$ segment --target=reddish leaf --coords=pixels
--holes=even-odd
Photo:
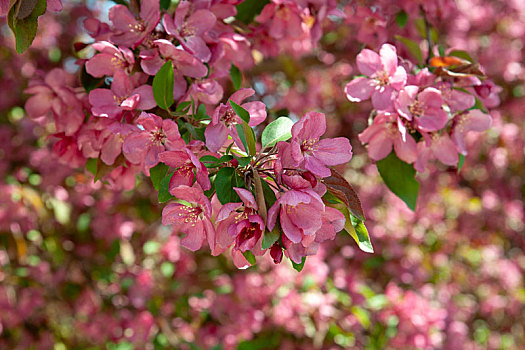
[[[360,200],[356,192],[346,179],[335,170],[331,169],[332,176],[322,179],[323,183],[327,186],[327,190],[333,195],[343,202],[349,209],[353,215],[357,217],[363,221],[365,220],[363,209],[362,209]]]
[[[432,57],[430,61],[430,66],[435,67],[443,67],[456,66],[468,64],[472,63],[468,61],[457,57],[451,56],[440,56],[438,57]]]

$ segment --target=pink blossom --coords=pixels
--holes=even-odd
[[[54,119],[56,132],[59,133],[63,132],[66,136],[70,136],[78,131],[85,117],[81,102],[77,97],[73,89],[68,86],[66,74],[62,69],[57,68],[52,70],[45,76],[44,81],[31,81],[30,85],[24,92],[27,94],[34,94],[26,102],[25,109],[29,117],[34,118],[45,116],[51,111]]]
[[[134,122],[141,126],[143,130],[131,133],[125,139],[122,149],[124,154],[129,161],[135,164],[143,164],[146,171],[157,164],[159,160],[158,154],[166,150],[180,150],[184,148],[185,144],[181,137],[176,123],[171,120],[165,120],[153,114],[144,113]]]
[[[169,187],[170,191],[174,191],[179,186],[183,185],[191,187],[195,181],[200,185],[203,190],[209,190],[211,186],[208,176],[208,172],[206,168],[196,157],[193,152],[184,147],[182,150],[170,151],[163,152],[158,155],[160,161],[175,169],[170,181]]]
[[[243,252],[250,250],[261,250],[256,245],[260,240],[265,226],[262,218],[257,214],[258,206],[252,193],[245,189],[233,187],[241,199],[243,203],[228,203],[222,207],[217,216],[216,224],[217,224],[216,236],[218,245],[223,248],[226,248],[235,242],[233,249]]]
[[[368,153],[371,159],[377,161],[382,159],[389,155],[393,147],[398,157],[408,163],[413,163],[417,157],[417,152],[416,143],[410,134],[408,134],[406,128],[401,119],[397,114],[382,112],[374,118],[374,123],[357,136],[362,143],[368,143]]]
[[[442,164],[453,166],[457,164],[459,159],[457,150],[454,144],[448,135],[449,134],[444,133],[441,135],[435,133],[430,136],[424,132],[423,136],[425,141],[418,143],[418,157],[413,167],[419,172],[424,172],[428,161],[432,158],[438,159]]]
[[[467,153],[465,141],[466,134],[470,131],[475,131],[480,132],[486,130],[490,127],[492,123],[492,119],[490,115],[484,113],[478,109],[474,109],[469,111],[465,113],[459,114],[454,117],[451,135],[454,143],[457,147],[460,153],[466,155]]]
[[[113,25],[115,30],[115,34],[111,36],[111,41],[116,44],[133,48],[137,46],[153,31],[160,19],[159,1],[155,0],[145,0],[141,2],[140,18],[136,19],[126,6],[122,5],[116,5],[109,9],[109,18]]]
[[[229,102],[232,101],[240,105],[249,112],[250,116],[249,126],[255,126],[261,123],[265,120],[267,115],[265,106],[262,102],[258,101],[242,103],[245,99],[255,94],[254,89],[240,89],[231,96],[227,104],[220,104],[215,110],[212,116],[212,121],[205,130],[206,146],[213,152],[218,151],[225,143],[229,134],[233,137],[239,147],[243,147],[238,136],[235,126],[241,122],[240,118],[234,111]]]
[[[414,120],[418,129],[428,132],[442,129],[446,124],[448,120],[448,114],[442,109],[443,101],[440,91],[434,88],[427,88],[420,92],[418,86],[406,86],[399,94],[395,102],[395,106],[397,111],[401,116],[410,121]]]
[[[201,189],[195,187],[179,186],[171,192],[177,199],[186,201],[189,205],[177,203],[170,203],[163,209],[162,216],[162,225],[168,225],[172,224],[174,232],[180,232],[187,234],[181,241],[181,245],[193,251],[200,249],[204,240],[207,239],[211,250],[214,250],[215,230],[210,220],[211,214],[211,204],[204,194]]]
[[[89,101],[92,106],[91,112],[96,116],[114,118],[118,117],[124,110],[148,110],[157,106],[153,96],[153,91],[151,85],[143,85],[135,88],[131,78],[120,70],[116,71],[111,86],[111,90],[102,88],[92,90],[89,95]]]
[[[326,119],[324,114],[316,112],[309,112],[302,117],[292,128],[291,155],[294,161],[301,167],[304,161],[304,168],[315,175],[322,177],[330,176],[331,172],[327,166],[331,166],[346,163],[352,158],[352,148],[348,139],[342,137],[319,140],[326,130]]]
[[[129,74],[134,65],[135,59],[132,51],[125,47],[118,48],[112,44],[106,41],[102,41],[93,44],[92,47],[100,53],[95,55],[86,62],[86,69],[89,74],[95,77],[102,77],[106,75],[113,76],[116,71],[124,71]]]
[[[284,234],[292,243],[298,243],[304,240],[303,245],[307,246],[306,242],[311,243],[315,238],[315,233],[322,227],[323,223],[322,219],[325,208],[324,204],[318,194],[311,190],[302,191],[290,190],[281,195],[274,205],[269,209],[267,226],[269,230],[273,230],[276,224],[277,216],[279,213],[280,223]]]
[[[436,86],[439,90],[444,101],[449,107],[451,113],[454,113],[466,110],[474,106],[475,102],[475,98],[472,94],[455,89],[453,89],[451,84],[443,82],[439,82]]]
[[[362,50],[357,57],[357,64],[359,71],[370,78],[360,77],[354,79],[346,85],[345,92],[348,99],[353,102],[359,102],[372,97],[372,105],[378,110],[388,110],[393,106],[393,102],[398,91],[405,86],[407,77],[405,69],[398,65],[398,61],[396,48],[389,44],[383,44],[379,55],[375,52],[368,49]]]
[[[191,4],[189,1],[181,1],[177,7],[173,19],[168,15],[163,16],[163,24],[167,33],[174,36],[188,52],[192,54],[199,59],[206,62],[211,58],[211,52],[202,36],[207,33],[214,26],[216,19],[215,15],[210,11],[206,9],[198,9],[188,16]]]

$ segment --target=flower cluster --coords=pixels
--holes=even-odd
[[[369,49],[362,50],[357,57],[357,67],[364,76],[359,76],[348,83],[345,88],[346,97],[353,102],[359,102],[371,99],[373,109],[373,122],[359,136],[360,141],[368,145],[368,153],[371,159],[378,161],[388,156],[393,149],[398,158],[407,163],[413,163],[417,171],[424,172],[430,159],[437,159],[445,165],[457,166],[459,159],[458,154],[467,155],[465,140],[467,133],[471,131],[480,132],[490,128],[492,120],[491,116],[483,111],[483,107],[476,104],[476,99],[492,98],[497,96],[497,89],[491,89],[491,82],[483,81],[474,74],[459,74],[444,68],[455,67],[462,64],[473,66],[468,61],[451,56],[435,57],[431,60],[431,69],[413,67],[413,75],[403,65],[399,65],[396,47],[389,44],[382,44],[379,54]]]

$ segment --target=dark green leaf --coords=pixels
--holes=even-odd
[[[240,201],[240,200],[237,194],[232,188],[237,184],[232,181],[236,181],[234,177],[235,169],[231,167],[224,167],[219,170],[216,176],[215,181],[215,189],[219,200],[221,204]]]
[[[97,164],[98,160],[95,158],[89,158],[87,162],[86,163],[86,169],[91,173],[94,175],[96,175],[97,171]]]
[[[171,0],[159,0],[159,6],[161,10],[168,10],[171,4]]]
[[[38,24],[38,17],[45,13],[47,6],[47,0],[38,0],[35,4],[35,0],[19,0],[19,1],[11,5],[7,17],[8,24],[15,36],[16,42],[16,51],[20,54],[27,50],[36,36]]]
[[[236,19],[246,24],[250,24],[254,19],[262,10],[267,3],[271,2],[268,0],[245,0],[236,6],[237,12]]]
[[[407,204],[410,209],[415,210],[419,188],[419,184],[415,178],[415,171],[412,165],[406,163],[399,159],[393,151],[390,155],[376,163],[377,167],[382,178],[389,189]]]
[[[264,194],[268,209],[272,207],[276,200],[276,196],[275,193],[270,186],[265,180],[261,178],[261,182]]]
[[[158,106],[163,109],[169,110],[170,106],[174,103],[173,91],[174,85],[174,73],[173,66],[171,61],[167,61],[161,68],[155,76],[153,80],[153,92],[154,98]]]
[[[409,52],[418,62],[418,63],[422,63],[423,61],[423,55],[418,43],[410,39],[397,35],[395,35],[395,38],[400,41],[405,45]]]
[[[279,223],[276,223],[275,227],[274,228],[271,232],[267,231],[266,230],[263,237],[262,246],[262,250],[270,248],[279,238],[281,232],[281,228]]]
[[[230,76],[235,90],[237,90],[241,87],[242,81],[242,75],[238,67],[237,67],[233,64],[232,63],[230,70]]]
[[[104,77],[98,78],[96,78],[92,76],[88,73],[87,72],[85,65],[83,65],[80,73],[80,77],[81,83],[84,88],[87,92],[89,92],[96,88],[100,87],[102,85],[104,81]]]
[[[262,149],[274,146],[277,142],[282,141],[286,141],[292,137],[291,132],[292,127],[294,124],[292,120],[287,117],[280,117],[273,121],[266,126],[262,133],[261,139]]]
[[[187,112],[191,106],[192,102],[190,101],[183,101],[185,102],[181,102],[176,108],[176,112],[187,113]]]
[[[248,111],[241,106],[230,100],[230,104],[235,112],[244,122],[249,123],[250,121],[250,115]]]
[[[395,18],[396,22],[400,28],[404,28],[407,22],[408,18],[408,17],[407,13],[403,10],[401,10],[401,11],[397,13]]]
[[[243,254],[247,261],[253,266],[256,264],[256,259],[252,252],[248,250],[248,251],[243,252]]]
[[[169,184],[171,179],[173,175],[173,173],[171,173],[163,178],[160,182],[159,186],[159,190],[158,199],[159,203],[163,203],[168,201],[174,197],[170,194],[169,189]]]
[[[294,269],[299,272],[301,272],[304,267],[305,261],[306,261],[306,257],[302,257],[302,262],[300,264],[296,264],[293,260],[290,260]]]
[[[237,132],[246,152],[247,152],[248,148],[246,140],[246,137],[244,133],[244,129],[242,125],[240,124],[236,124],[235,126]]]
[[[150,178],[155,189],[155,190],[159,191],[159,188],[161,180],[165,177],[169,167],[163,163],[159,163],[154,167],[150,169]]]
[[[198,120],[202,120],[208,118],[210,117],[207,115],[205,106],[202,104],[200,104],[194,117]]]
[[[249,157],[235,157],[235,160],[236,158],[239,164],[239,167],[243,167],[247,166],[250,162],[252,158],[252,157],[247,156]]]

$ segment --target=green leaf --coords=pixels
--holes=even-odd
[[[395,35],[395,38],[400,41],[405,45],[409,52],[418,62],[418,63],[422,63],[423,61],[423,55],[418,43],[410,39],[397,35]]]
[[[171,179],[173,175],[173,173],[171,173],[163,178],[160,182],[159,187],[158,199],[159,203],[163,203],[168,201],[174,197],[170,194],[169,189],[169,184]]]
[[[153,80],[153,92],[154,98],[156,102],[159,107],[165,110],[169,110],[170,106],[174,103],[173,91],[174,85],[174,73],[173,66],[171,61],[167,61],[161,68],[155,76]]]
[[[362,220],[349,213],[350,219],[351,224],[353,228],[353,232],[348,232],[354,239],[358,245],[361,250],[368,253],[373,253],[374,251],[367,229]]]
[[[301,272],[304,267],[305,261],[306,261],[306,257],[302,257],[302,262],[300,264],[296,264],[293,260],[290,259],[291,262],[293,267],[296,271]]]
[[[245,122],[241,123],[243,124],[238,124],[236,125],[236,129],[246,152],[253,157],[256,153],[256,146],[255,135],[253,129]]]
[[[16,51],[20,54],[28,49],[36,36],[38,24],[38,17],[45,13],[47,6],[47,0],[38,0],[35,4],[35,0],[19,0],[15,2],[11,1],[12,3],[7,16],[7,21],[9,26],[15,35],[16,43]]]
[[[175,112],[178,113],[182,114],[186,114],[190,108],[192,103],[191,101],[184,101],[177,105]]]
[[[246,152],[247,152],[248,148],[246,138],[244,131],[243,125],[239,124],[236,124],[235,126],[237,132]]]
[[[262,245],[262,250],[270,248],[270,247],[279,239],[281,231],[280,223],[276,223],[276,224],[273,230],[269,232],[270,231],[265,231],[263,238]]]
[[[234,101],[230,100],[230,104],[235,112],[244,122],[249,123],[250,121],[250,115],[248,111],[241,106],[235,103]]]
[[[159,191],[159,188],[161,180],[165,177],[169,167],[163,163],[159,163],[154,167],[150,169],[150,178],[155,189],[155,190]]]
[[[215,189],[219,200],[221,204],[240,201],[240,200],[237,194],[233,189],[234,185],[236,187],[237,185],[235,177],[234,178],[235,169],[231,167],[224,167],[219,170],[216,176],[215,181]]]
[[[168,10],[171,4],[171,0],[159,0],[159,6],[161,10]]]
[[[396,14],[395,20],[398,25],[400,28],[404,28],[406,24],[408,19],[408,15],[407,14],[404,10],[402,10]]]
[[[246,157],[235,157],[235,160],[236,158],[239,164],[239,167],[244,167],[248,165],[252,159],[252,157],[248,157],[250,156]]]
[[[466,157],[462,154],[457,155],[459,156],[459,160],[457,168],[457,172],[458,174],[461,170],[464,164],[465,158]]]
[[[276,196],[275,193],[267,182],[263,179],[261,179],[261,183],[263,190],[264,195],[267,205],[268,209],[272,207],[276,200]]]
[[[253,266],[256,264],[256,259],[252,252],[248,250],[248,251],[243,252],[243,255],[249,263]]]
[[[449,54],[449,56],[452,56],[461,58],[467,60],[471,62],[475,62],[474,61],[470,55],[470,54],[463,50],[452,50]]]
[[[196,118],[194,119],[200,120],[205,119],[210,117],[207,114],[205,106],[202,104],[200,104],[194,117]]]
[[[415,210],[419,188],[419,184],[415,178],[415,171],[412,165],[406,163],[399,159],[393,151],[390,155],[376,163],[377,167],[382,178],[385,183],[390,190],[406,203],[409,208],[415,211]]]
[[[274,146],[277,142],[282,141],[286,141],[292,137],[291,132],[292,127],[294,124],[292,120],[287,117],[279,117],[279,118],[268,124],[263,131],[261,137],[262,149]]]
[[[235,90],[237,90],[241,87],[242,81],[242,75],[238,67],[237,67],[233,64],[232,63],[230,70],[230,76]]]
[[[98,159],[94,158],[89,158],[87,162],[86,163],[86,169],[91,173],[94,175],[96,175],[97,171],[97,165]]]
[[[236,6],[237,12],[236,19],[246,24],[250,24],[254,19],[262,10],[267,3],[271,2],[268,0],[245,0]]]

